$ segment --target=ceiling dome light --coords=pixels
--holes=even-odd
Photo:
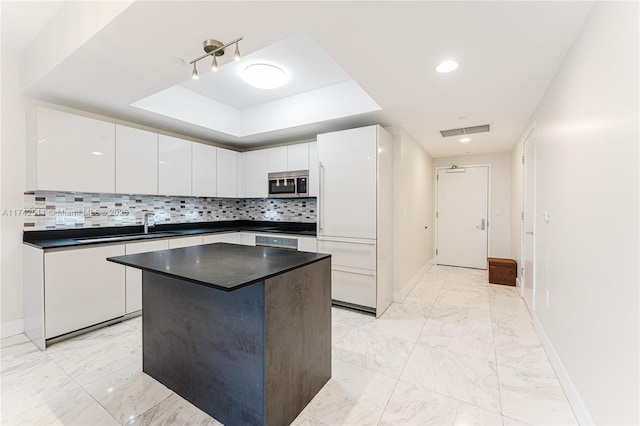
[[[436,71],[440,73],[447,73],[453,71],[458,68],[459,64],[457,62],[450,60],[445,60],[436,67]]]
[[[288,77],[285,71],[275,66],[267,64],[254,64],[245,68],[243,74],[243,78],[246,83],[257,88],[266,89],[273,89],[283,85],[287,82]]]
[[[465,137],[463,138],[461,138],[460,141],[462,143],[466,143],[471,141],[471,138]]]

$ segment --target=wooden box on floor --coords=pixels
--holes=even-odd
[[[493,258],[488,258],[489,268],[489,283],[507,285],[512,286],[516,286],[517,264],[516,260],[511,259]]]

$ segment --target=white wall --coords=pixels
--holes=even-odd
[[[415,285],[420,278],[420,274],[431,260],[434,254],[433,241],[434,230],[433,225],[433,183],[434,175],[432,163],[432,159],[426,151],[402,128],[388,129],[394,136],[394,173],[395,221],[394,232],[395,236],[394,265],[394,301],[401,301]]]
[[[1,114],[0,119],[2,123],[1,134],[1,154],[0,173],[1,177],[0,206],[2,213],[0,224],[2,232],[0,247],[1,256],[0,319],[1,324],[0,335],[4,337],[22,332],[23,311],[22,306],[22,242],[23,216],[8,215],[14,209],[22,209],[25,188],[26,148],[26,131],[25,112],[31,103],[19,95],[19,55],[4,49],[0,54],[1,60]]]
[[[612,424],[639,424],[639,361],[640,357],[639,300],[639,168],[639,4],[635,2],[596,2],[585,24],[534,113],[538,132],[536,161],[537,185],[536,274],[535,319],[541,327],[558,374],[581,423]],[[521,187],[514,185],[514,197],[521,197]],[[550,221],[546,224],[542,219],[543,212],[550,212]],[[520,148],[516,145],[512,154],[516,157]],[[549,304],[545,301],[548,290]]]
[[[460,166],[486,164],[491,165],[490,211],[489,226],[489,257],[512,258],[510,237],[511,227],[511,153],[498,153],[497,154],[471,155],[435,158],[433,162],[434,172],[436,167],[449,167],[453,164]]]

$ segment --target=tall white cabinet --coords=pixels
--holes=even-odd
[[[238,170],[239,152],[229,150],[221,148],[217,148],[217,197],[238,197]]]
[[[115,128],[116,142],[116,159],[115,163],[116,169],[115,174],[116,178],[115,193],[158,195],[158,134],[117,124]]]
[[[165,135],[159,135],[158,144],[158,148],[159,152],[158,157],[158,192],[163,195],[186,196],[191,196],[192,170],[192,143],[189,141]]]
[[[215,147],[199,143],[192,143],[192,196],[213,197],[217,196],[217,148]]]
[[[378,125],[318,135],[319,183],[318,206],[318,233],[317,252],[332,254],[332,298],[334,302],[370,311],[380,316],[392,301],[393,285],[392,255],[393,241],[393,137]]]

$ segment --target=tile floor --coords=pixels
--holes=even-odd
[[[431,268],[402,304],[393,304],[380,319],[333,307],[333,372],[330,380],[293,423],[299,425],[446,425],[470,424],[499,425],[576,424],[576,420],[536,334],[527,310],[514,288],[488,284],[485,271],[437,266]],[[141,319],[137,318],[53,345],[45,352],[39,351],[23,334],[1,340],[0,424],[5,425],[120,425],[214,425],[220,423],[193,406],[141,371]]]

